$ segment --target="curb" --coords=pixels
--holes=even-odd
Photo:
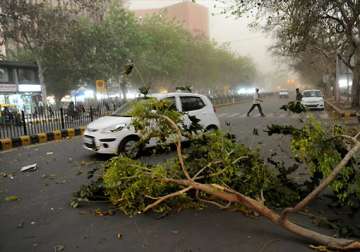
[[[31,145],[40,143],[44,143],[56,140],[60,140],[67,137],[71,138],[75,136],[83,135],[83,134],[85,130],[84,126],[79,128],[71,128],[60,130],[56,130],[51,132],[35,134],[36,135],[29,135],[21,136],[16,138],[12,138],[0,139],[0,151],[7,150],[18,147]]]
[[[345,119],[352,117],[357,117],[358,115],[358,113],[353,111],[345,111],[339,108],[335,105],[332,103],[326,100],[325,101],[326,105],[327,105],[333,109],[331,110],[333,110],[341,116],[339,117],[347,118]]]

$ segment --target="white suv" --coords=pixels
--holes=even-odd
[[[131,126],[132,118],[126,115],[136,101],[137,100],[126,103],[117,110],[110,116],[101,117],[88,125],[85,131],[83,140],[84,148],[102,154],[111,154],[130,153],[133,148],[140,139],[140,135],[135,130],[133,126]],[[178,111],[183,112],[190,116],[194,116],[200,120],[199,124],[207,131],[219,129],[220,128],[220,124],[211,101],[204,95],[189,93],[168,93],[166,94],[153,94],[149,96],[161,100],[165,99],[172,102]],[[149,141],[151,142],[144,147],[150,147],[156,145],[156,141]],[[190,122],[187,116],[184,116],[184,124],[189,124]]]

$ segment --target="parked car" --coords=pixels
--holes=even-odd
[[[138,100],[134,100],[126,103],[122,106],[110,116],[101,117],[88,125],[85,131],[83,140],[84,148],[102,154],[121,154],[119,153],[131,154],[141,137],[131,124],[132,118],[128,115]],[[211,101],[204,95],[189,93],[182,93],[154,94],[150,96],[159,100],[163,100],[165,99],[173,102],[175,109],[190,116],[195,116],[200,120],[199,124],[207,131],[219,129],[220,128],[220,124]],[[149,141],[151,142],[144,147],[151,147],[156,145],[156,141]],[[184,116],[184,124],[191,123],[188,117]]]
[[[324,100],[320,90],[312,89],[314,90],[304,90],[302,93],[302,97],[303,95],[301,102],[304,106],[310,109],[315,109],[324,110]]]
[[[279,94],[279,98],[288,98],[289,96],[288,90],[280,90]]]

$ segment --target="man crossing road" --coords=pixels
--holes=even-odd
[[[262,108],[260,104],[264,100],[260,99],[259,90],[260,89],[256,88],[256,91],[253,97],[253,104],[249,111],[248,111],[247,115],[249,118],[250,114],[255,107],[257,107],[262,117],[265,117],[265,115],[262,110]]]

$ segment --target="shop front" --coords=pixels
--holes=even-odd
[[[16,62],[2,61],[0,64],[0,104],[8,104],[12,106],[16,106],[19,111],[23,110],[27,113],[32,113],[37,105],[38,107],[41,102],[41,87],[40,82],[38,78],[38,69],[36,65]]]

